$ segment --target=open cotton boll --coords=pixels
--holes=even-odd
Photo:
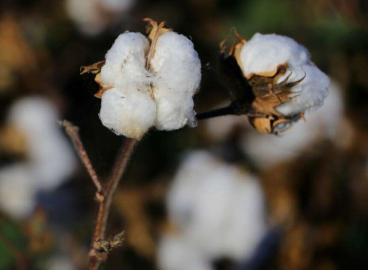
[[[146,54],[148,53],[149,43],[146,37],[139,33],[126,32],[118,36],[110,50],[107,52],[105,65],[101,68],[101,81],[103,85],[110,86],[116,86],[123,87],[128,82],[136,82],[139,84],[151,82],[148,80],[149,76],[148,71],[145,70],[146,58]]]
[[[315,112],[309,114],[306,122],[302,121],[295,123],[292,129],[280,136],[270,136],[258,133],[252,130],[248,134],[243,137],[242,144],[243,150],[260,166],[265,168],[295,157],[299,155],[302,150],[318,139],[323,138],[334,140],[342,136],[347,136],[342,129],[344,122],[344,106],[341,91],[336,83],[331,83],[330,92],[325,101],[325,105]]]
[[[59,117],[56,109],[53,104],[46,99],[41,97],[34,96],[21,99],[14,103],[9,112],[8,117],[8,121],[25,135],[28,150],[30,170],[40,189],[50,190],[55,188],[72,175],[76,167],[76,158],[70,145],[64,136],[58,124]]]
[[[211,259],[226,257],[238,260],[249,258],[266,231],[266,226],[264,218],[264,199],[261,187],[255,179],[235,167],[222,163],[206,152],[193,152],[186,160],[176,176],[168,194],[167,201],[170,220],[177,225],[180,231],[188,242]]]
[[[241,67],[244,74],[247,78],[252,74],[262,74],[275,71],[279,65],[287,63],[292,67],[302,65],[308,62],[310,58],[307,49],[293,40],[291,38],[274,34],[269,34],[263,35],[257,32],[250,40],[243,45],[240,53]]]
[[[114,88],[107,91],[102,95],[101,109],[99,114],[102,124],[106,127],[110,129],[118,135],[122,135],[139,140],[147,132],[149,128],[153,126],[156,116],[156,105],[147,92],[143,91],[138,91],[135,84],[128,84],[123,88]]]
[[[37,185],[31,175],[28,165],[23,163],[18,163],[0,169],[0,208],[14,219],[22,219],[26,218],[31,215],[36,205],[35,200],[35,196]]]
[[[155,99],[157,104],[157,117],[155,127],[160,130],[171,130],[178,129],[187,124],[191,125],[195,125],[195,113],[193,109],[193,96],[198,89],[201,77],[201,64],[197,53],[194,49],[193,43],[187,38],[174,32],[167,32],[159,37],[157,41],[153,57],[150,62],[151,66],[150,69],[155,76],[154,86],[153,90]]]
[[[206,257],[198,251],[195,247],[190,245],[183,237],[179,236],[175,236],[165,235],[160,241],[158,245],[157,258],[157,262],[159,270],[211,270],[213,269]]]
[[[329,78],[312,63],[307,49],[290,38],[273,34],[264,35],[257,33],[249,41],[242,45],[239,58],[237,59],[245,77],[249,79],[254,75],[269,77],[275,76],[281,64],[286,67],[287,71],[285,75],[279,77],[275,83],[280,83],[287,79],[287,83],[298,82],[291,89],[291,93],[287,97],[292,99],[276,107],[276,110],[284,116],[293,116],[302,113],[307,113],[321,106],[328,93],[329,82]]]

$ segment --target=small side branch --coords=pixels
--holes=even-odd
[[[93,167],[85,149],[79,135],[79,128],[75,126],[71,123],[65,120],[61,121],[60,120],[60,125],[64,127],[66,132],[71,139],[78,154],[93,182],[97,189],[97,192],[100,193],[102,192],[102,187],[97,175]]]

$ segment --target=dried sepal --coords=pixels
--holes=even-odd
[[[101,61],[100,61],[88,66],[82,66],[81,69],[80,75],[82,75],[86,73],[96,74],[100,73],[101,69],[105,63],[105,60]]]
[[[159,37],[164,34],[173,30],[165,26],[165,22],[162,22],[159,24],[155,21],[149,18],[145,18],[144,21],[147,21],[151,27],[148,31],[149,31],[148,39],[149,38],[151,42],[151,44],[147,58],[146,65],[147,70],[151,69],[150,68],[150,63],[153,56],[154,56],[156,44]]]

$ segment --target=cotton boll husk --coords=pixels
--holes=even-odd
[[[213,269],[208,260],[193,246],[188,243],[183,237],[179,236],[165,235],[160,241],[158,245],[157,258],[157,263],[160,270],[211,270]]]
[[[245,259],[250,256],[262,237],[266,230],[266,226],[264,218],[264,200],[262,190],[256,180],[236,167],[224,164],[206,152],[195,152],[189,155],[176,176],[168,194],[167,201],[170,220],[176,224],[186,239],[206,256],[211,259],[227,257],[237,260]]]
[[[147,92],[143,91],[137,91],[135,83],[131,83],[122,88],[113,88],[105,92],[102,96],[101,108],[99,116],[103,125],[110,129],[118,135],[122,135],[139,140],[148,130],[154,123],[156,116],[156,106],[154,102]]]
[[[128,82],[137,82],[137,88],[146,88],[141,85],[150,82],[149,72],[145,70],[146,59],[145,57],[148,52],[149,47],[149,43],[146,37],[139,33],[126,32],[120,35],[115,41],[113,45],[106,55],[106,61],[101,70],[101,80],[102,84],[107,86],[122,87]]]
[[[106,25],[106,21],[103,20],[100,13],[98,9],[98,4],[99,0],[67,0],[65,4],[67,13],[72,20],[76,23],[78,27],[84,34],[89,35],[94,35],[98,34],[105,29]]]
[[[135,1],[136,0],[99,0],[99,3],[104,10],[115,13],[118,12],[123,12],[128,10],[134,5]]]
[[[240,53],[241,67],[245,77],[247,77],[252,74],[260,74],[276,70],[279,65],[287,63],[292,67],[301,65],[307,63],[309,60],[309,54],[306,48],[296,42],[291,38],[274,34],[269,34],[263,35],[257,32],[250,40],[243,45]]]
[[[37,183],[40,189],[47,190],[54,189],[72,175],[76,167],[76,159],[70,144],[64,136],[61,129],[58,124],[59,116],[56,108],[45,98],[35,96],[24,98],[19,100],[10,108],[8,116],[8,121],[26,135],[30,169],[33,177]]]
[[[34,198],[36,191],[37,186],[33,179],[31,175],[29,165],[22,163],[18,163],[0,169],[0,208],[9,215],[13,218],[18,220],[26,218],[31,215],[36,205]]]
[[[345,130],[340,130],[344,123],[344,106],[341,91],[336,83],[332,83],[330,88],[330,92],[323,106],[318,110],[307,115],[306,122],[302,121],[295,123],[291,129],[279,136],[271,136],[259,133],[253,130],[244,136],[242,142],[242,149],[260,166],[265,168],[295,157],[299,155],[302,150],[315,141],[322,138],[337,140],[341,136],[345,136]]]
[[[303,65],[299,68],[292,69],[286,74],[280,78],[279,77],[279,82],[283,81],[286,77],[291,72],[288,82],[293,82],[298,80],[304,77],[304,79],[290,90],[294,93],[288,96],[293,98],[289,101],[275,108],[284,115],[289,116],[297,114],[301,112],[304,113],[308,113],[313,111],[319,107],[323,105],[324,100],[328,94],[328,90],[330,82],[329,78],[313,64],[309,63],[310,64]]]
[[[160,130],[172,130],[181,128],[186,124],[195,125],[195,113],[193,109],[193,96],[199,87],[201,76],[201,64],[192,42],[187,38],[174,32],[167,32],[159,37],[156,45],[154,55],[150,62],[151,66],[150,70],[153,72],[156,78],[154,82],[154,95],[157,105],[157,117],[155,127]]]

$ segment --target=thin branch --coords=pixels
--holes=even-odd
[[[197,114],[196,118],[198,119],[196,120],[201,120],[213,118],[221,116],[230,115],[236,115],[236,114],[233,107],[232,106],[228,106],[226,107],[217,109],[210,111]]]
[[[125,170],[133,149],[137,142],[136,140],[132,139],[126,138],[123,145],[118,154],[114,167],[113,166],[111,177],[106,186],[101,196],[101,200],[98,200],[99,206],[94,234],[93,243],[92,249],[90,250],[89,257],[89,270],[97,270],[102,262],[106,260],[108,253],[101,245],[101,243],[105,243],[107,241],[100,241],[105,239],[105,235],[107,222],[111,206],[112,200],[119,182]]]
[[[265,115],[266,114],[256,112],[252,107],[252,104],[245,104],[236,102],[232,102],[231,104],[225,107],[220,108],[216,109],[206,112],[200,113],[196,116],[197,120],[202,120],[219,117],[221,116],[232,115],[247,115],[253,117],[264,117]]]
[[[64,127],[66,131],[66,132],[71,139],[78,154],[93,182],[97,189],[97,192],[100,193],[102,192],[102,187],[97,175],[93,167],[85,149],[79,135],[79,128],[75,126],[70,122],[63,120],[64,121],[60,121],[60,125]]]

